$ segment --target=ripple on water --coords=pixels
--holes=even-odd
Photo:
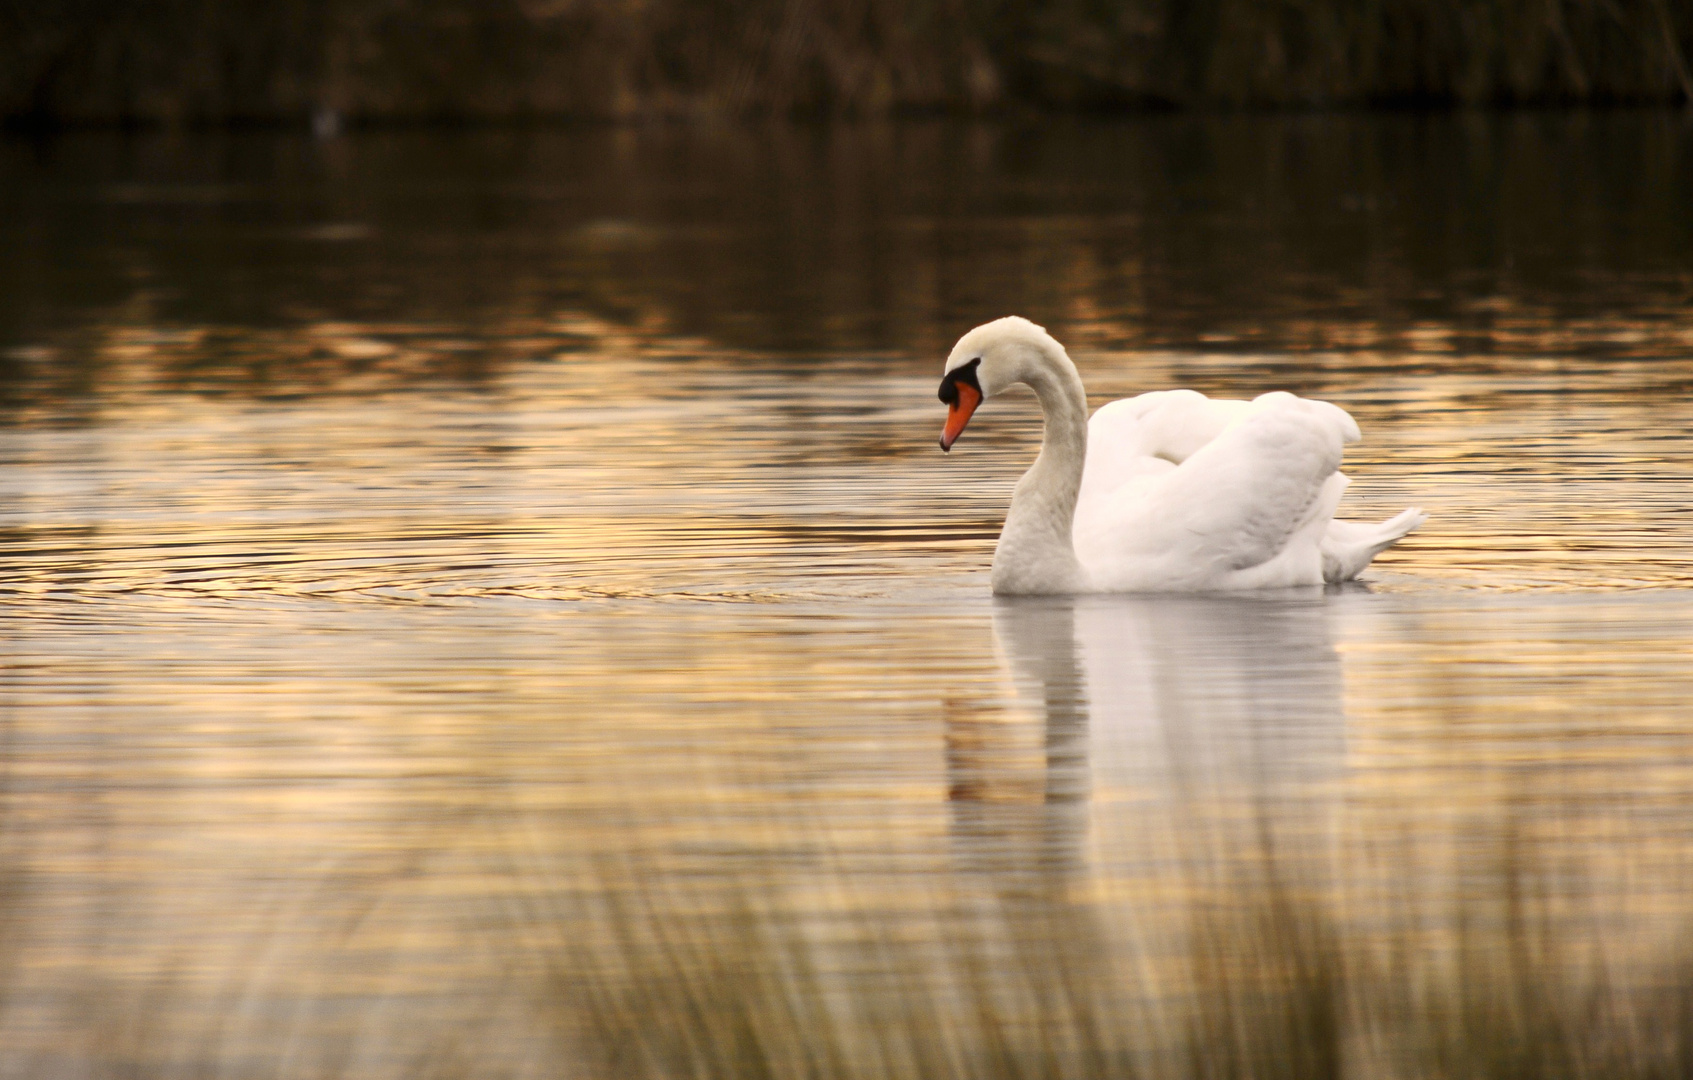
[[[0,176],[24,210],[0,222],[0,542],[0,1064],[3,1075],[595,1076],[1408,1075],[1686,1076],[1693,875],[1693,472],[1682,128],[1622,113],[1606,117],[1158,120],[1069,131],[903,127],[565,133],[202,142],[172,134],[188,175],[163,182],[159,143],[125,139],[120,168],[68,137]],[[986,581],[999,521],[1041,434],[1032,399],[993,401],[950,456],[936,450],[938,359],[960,328],[1011,295],[1070,343],[1096,400],[1181,385],[1236,397],[1285,388],[1339,402],[1362,422],[1344,513],[1379,518],[1418,503],[1434,516],[1352,588],[1234,596],[993,600]],[[15,184],[33,167],[76,183]]]
[[[883,594],[935,576],[979,586],[1012,484],[1040,437],[1032,401],[1011,398],[986,412],[954,455],[933,453],[930,380],[892,373],[813,371],[804,399],[770,408],[762,376],[719,365],[691,375],[680,397],[676,377],[611,357],[581,357],[533,367],[481,395],[428,392],[268,406],[183,398],[167,412],[87,427],[23,426],[0,431],[0,457],[7,465],[0,537],[4,591],[17,598],[58,595],[291,598],[402,603],[461,601],[487,595],[577,601],[605,598],[753,600]],[[1659,365],[1569,365],[1567,370],[1383,377],[1367,362],[1348,372],[1326,357],[1319,392],[1356,412],[1367,438],[1349,454],[1347,516],[1385,516],[1412,502],[1431,510],[1429,525],[1383,557],[1372,575],[1381,588],[1602,589],[1682,586],[1692,580],[1688,399],[1666,397]],[[1101,398],[1179,383],[1251,395],[1278,377],[1233,357],[1095,354],[1081,359]]]

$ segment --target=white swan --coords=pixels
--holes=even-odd
[[[1340,407],[1279,392],[1246,401],[1213,401],[1191,390],[1155,392],[1103,405],[1089,422],[1084,386],[1066,351],[1043,328],[1017,316],[978,326],[962,337],[947,359],[939,397],[950,407],[939,445],[949,451],[981,401],[1021,382],[1035,390],[1045,417],[1042,451],[1015,490],[993,560],[992,589],[999,594],[1233,590],[1339,582],[1354,578],[1376,555],[1427,519],[1417,507],[1378,524],[1337,521],[1332,516],[1348,480],[1338,472],[1344,444],[1361,437],[1354,420]]]

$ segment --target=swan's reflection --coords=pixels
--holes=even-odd
[[[1088,681],[1091,718],[1090,754],[1099,787],[1113,797],[1136,792],[1172,796],[1227,793],[1258,798],[1285,796],[1309,782],[1332,776],[1341,763],[1344,733],[1340,663],[1330,637],[1329,604],[1320,590],[1265,595],[1105,599],[1085,601],[1075,608],[1077,654]]]
[[[1018,696],[1034,703],[1039,722],[1031,725],[1026,716],[996,710],[954,709],[947,718],[948,772],[956,850],[966,868],[989,872],[1002,881],[1014,877],[1059,884],[1077,866],[1086,829],[1088,777],[1088,710],[1086,687],[1076,646],[1073,601],[1067,598],[1031,598],[996,608],[994,627],[998,648],[1016,681]]]
[[[1191,854],[1196,841],[1223,841],[1219,827],[1258,848],[1293,823],[1308,828],[1345,761],[1340,662],[1330,638],[1330,599],[1316,590],[1228,596],[1142,596],[1006,599],[995,602],[994,632],[1005,669],[1044,729],[1038,738],[1012,724],[955,716],[948,725],[955,831],[974,859],[1047,872],[1075,868],[1088,849],[1109,861],[1154,856],[1144,845],[1156,833]]]

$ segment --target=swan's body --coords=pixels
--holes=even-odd
[[[1381,524],[1344,522],[1332,518],[1348,480],[1338,472],[1344,445],[1361,437],[1352,417],[1336,406],[1276,392],[1248,401],[1212,400],[1188,390],[1155,392],[1107,404],[1088,419],[1085,392],[1074,365],[1058,342],[1028,320],[1010,316],[978,327],[961,338],[948,360],[940,396],[952,406],[941,446],[948,450],[980,401],[1020,382],[1034,389],[1045,416],[1045,435],[1040,456],[1017,485],[993,561],[993,589],[999,594],[1231,590],[1337,582],[1354,578],[1377,554],[1426,520],[1414,507]]]

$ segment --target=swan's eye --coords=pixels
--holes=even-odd
[[[977,391],[978,398],[982,396],[976,374],[981,358],[977,357],[947,373],[941,382],[938,394],[940,401],[950,406],[955,404],[958,399],[957,383],[961,382]]]

